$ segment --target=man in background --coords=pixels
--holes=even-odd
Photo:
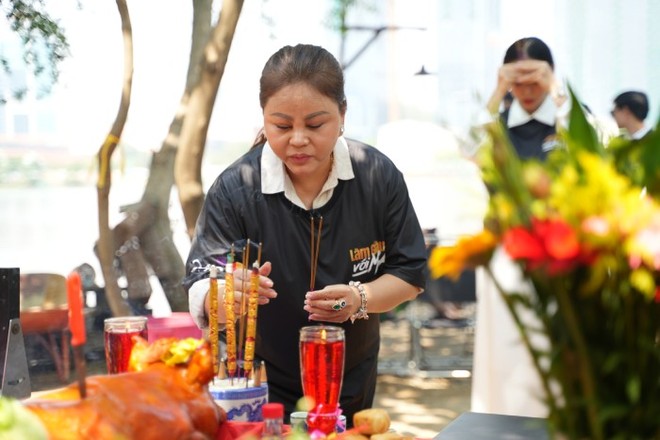
[[[639,91],[627,91],[618,95],[613,101],[614,105],[611,114],[615,120],[620,130],[624,131],[623,135],[631,139],[636,140],[643,138],[652,128],[644,122],[648,114],[649,108],[648,96],[644,93]]]

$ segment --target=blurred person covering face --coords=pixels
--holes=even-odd
[[[507,49],[499,75],[499,81],[507,86],[515,98],[526,112],[530,114],[538,110],[550,93],[554,83],[554,62],[549,47],[540,39],[533,37],[519,39]]]
[[[312,86],[304,82],[297,82],[283,87],[274,93],[266,102],[263,109],[264,121],[264,132],[271,148],[278,158],[285,164],[287,172],[297,191],[318,193],[330,173],[333,162],[332,153],[342,130],[345,112],[341,110],[335,100],[323,94]]]
[[[511,93],[518,101],[523,109],[528,113],[533,113],[539,108],[550,92],[550,77],[551,71],[546,63],[542,61],[529,60],[513,62],[513,68],[515,71],[515,78],[511,88]]]

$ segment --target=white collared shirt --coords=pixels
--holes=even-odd
[[[263,148],[261,160],[261,189],[264,194],[275,194],[280,192],[284,192],[285,197],[293,203],[302,208],[307,209],[297,194],[283,162],[277,157],[267,141]],[[346,141],[343,137],[339,137],[333,151],[333,164],[329,175],[320,192],[314,200],[312,204],[312,209],[317,209],[325,205],[331,198],[339,180],[349,180],[354,178],[354,174]]]
[[[543,102],[536,111],[531,114],[524,110],[518,100],[515,98],[511,105],[507,121],[507,126],[510,128],[523,125],[532,120],[537,120],[537,121],[550,126],[554,126],[556,122],[558,114],[558,109],[549,93]]]
[[[633,140],[638,140],[642,138],[648,133],[651,131],[651,126],[645,124],[642,128],[638,130],[634,133],[629,136]]]

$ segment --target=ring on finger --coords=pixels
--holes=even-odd
[[[346,301],[343,299],[336,299],[333,304],[332,309],[335,311],[339,311],[346,307]]]

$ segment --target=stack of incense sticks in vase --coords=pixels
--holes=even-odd
[[[258,244],[258,256],[250,269],[249,260],[250,239],[242,250],[242,262],[237,262],[235,258],[234,246],[227,256],[227,262],[225,268],[224,299],[221,303],[218,299],[218,272],[217,267],[211,266],[210,274],[209,307],[210,311],[209,324],[209,337],[212,347],[215,376],[222,378],[228,377],[232,380],[244,378],[247,386],[248,379],[252,379],[255,386],[265,379],[265,367],[263,363],[255,366],[255,353],[258,305],[259,271],[262,246]],[[220,307],[224,307],[226,319],[225,329],[226,339],[226,357],[220,362],[218,354],[219,337],[218,318]],[[241,275],[238,282],[234,281],[239,270]],[[238,319],[235,308],[238,298]]]

